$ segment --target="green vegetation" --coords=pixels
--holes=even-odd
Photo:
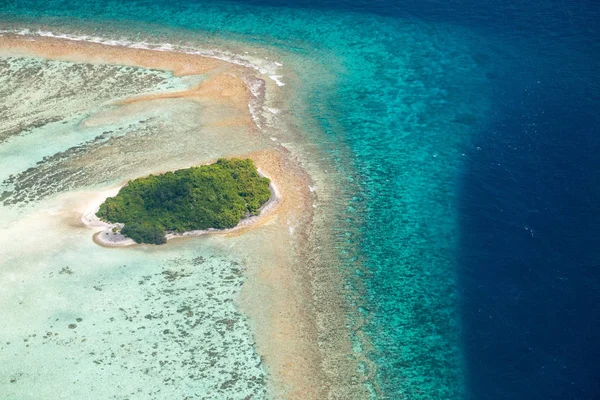
[[[166,242],[165,231],[181,232],[213,228],[220,229],[233,228],[244,217],[257,214],[260,208],[270,198],[269,179],[260,177],[252,160],[248,159],[219,159],[215,164],[185,169],[133,180],[120,190],[117,196],[106,199],[96,215],[105,222],[125,224],[121,233],[139,243],[148,243],[161,244]]]
[[[140,223],[135,222],[127,223],[121,231],[122,234],[131,238],[137,243],[143,243],[162,244],[166,243],[165,230],[163,226],[158,225],[145,221]]]

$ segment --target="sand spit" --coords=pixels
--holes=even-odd
[[[0,35],[0,47],[5,55],[27,57],[40,57],[46,59],[68,61],[90,64],[109,64],[140,67],[144,68],[171,71],[178,76],[204,74],[212,71],[219,67],[230,65],[226,62],[197,55],[176,52],[160,51],[103,45],[104,44],[82,41],[75,41],[49,37],[11,35],[11,34]]]
[[[223,121],[226,125],[255,126],[250,112],[249,105],[255,97],[247,83],[256,71],[243,66],[204,56],[174,51],[164,51],[114,46],[82,41],[75,41],[49,37],[25,36],[5,34],[0,36],[0,55],[14,57],[30,57],[89,64],[107,64],[145,68],[172,72],[174,76],[183,77],[202,76],[201,82],[184,91],[168,92],[118,99],[115,105],[120,105],[146,101],[183,98],[191,100],[206,101],[221,103],[243,112],[246,117],[232,121]]]

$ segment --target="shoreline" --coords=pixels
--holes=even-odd
[[[217,229],[211,228],[204,230],[196,230],[177,233],[170,231],[166,231],[165,235],[167,242],[174,239],[177,239],[219,234],[224,235],[235,233],[243,229],[250,229],[254,227],[260,226],[269,215],[276,211],[277,207],[281,204],[282,198],[279,190],[271,178],[258,170],[259,175],[270,179],[269,189],[272,194],[267,201],[260,207],[258,214],[244,218],[234,227],[226,229]],[[92,203],[91,208],[81,216],[81,221],[87,228],[105,228],[92,234],[94,243],[107,248],[122,247],[127,247],[137,245],[144,245],[144,243],[138,243],[120,233],[114,233],[112,229],[116,228],[120,231],[123,227],[123,223],[110,223],[100,220],[96,215],[100,205],[109,197],[116,195],[116,193],[107,195],[100,204]],[[100,193],[112,193],[116,190],[113,188]],[[118,187],[117,192],[125,186],[125,184]]]

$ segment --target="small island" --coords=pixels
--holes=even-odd
[[[165,232],[179,233],[202,230],[234,228],[242,219],[259,214],[261,207],[271,198],[270,180],[260,175],[251,159],[219,159],[216,163],[135,179],[122,188],[116,196],[107,198],[95,215],[101,220],[121,227],[120,233],[138,243],[162,244],[166,242]],[[115,235],[119,228],[114,228]]]

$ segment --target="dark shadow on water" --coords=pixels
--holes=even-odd
[[[559,79],[547,79],[545,83],[527,84],[502,97],[493,122],[481,131],[476,144],[482,148],[469,155],[463,177],[461,199],[461,267],[463,338],[468,368],[468,382],[472,399],[599,399],[600,395],[600,138],[598,106],[589,95],[597,92],[595,84],[575,86]]]

